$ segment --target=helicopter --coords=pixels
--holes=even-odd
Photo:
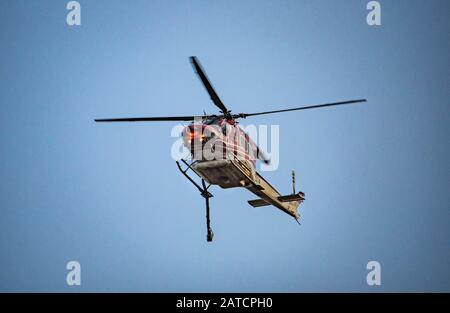
[[[292,194],[282,195],[266,180],[256,170],[256,160],[269,164],[270,160],[266,154],[238,124],[237,119],[243,119],[254,116],[335,106],[366,102],[366,99],[361,99],[329,103],[277,110],[252,113],[241,113],[233,114],[222,101],[216,92],[196,56],[190,56],[190,61],[195,71],[215,106],[219,108],[219,114],[193,116],[145,117],[117,118],[109,118],[95,119],[95,122],[153,122],[168,121],[189,122],[191,123],[182,130],[183,144],[191,154],[189,159],[182,158],[176,162],[178,169],[199,191],[206,203],[206,215],[207,241],[212,242],[214,234],[211,227],[209,198],[213,197],[209,190],[212,185],[216,185],[224,189],[233,188],[245,188],[258,197],[247,202],[254,207],[259,207],[272,205],[291,216],[300,224],[300,215],[297,209],[305,199],[305,195],[302,191],[296,192],[295,185],[295,172],[292,170]],[[195,175],[197,182],[192,176],[191,171]]]

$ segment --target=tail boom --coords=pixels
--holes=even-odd
[[[253,200],[247,202],[254,207],[258,207],[270,205],[274,206],[293,217],[298,221],[300,217],[298,210],[299,205],[305,200],[303,192],[283,196],[269,183],[258,173],[255,173],[255,183],[245,187],[257,196],[259,197],[259,199]]]

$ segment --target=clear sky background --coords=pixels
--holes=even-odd
[[[449,1],[382,1],[382,26],[371,27],[366,24],[366,1],[81,1],[81,27],[69,27],[66,23],[66,1],[0,1],[0,7],[0,248],[0,291],[234,291],[290,291],[450,291],[449,101],[450,9]],[[280,165],[277,171],[262,174],[283,193],[291,192],[290,170],[297,170],[297,188],[305,192],[307,199],[301,208],[302,226],[274,207],[251,208],[246,201],[255,197],[244,189],[212,189],[212,220],[215,237],[213,243],[206,243],[204,202],[195,188],[179,173],[170,155],[172,123],[94,124],[93,118],[217,113],[189,63],[188,56],[197,55],[225,104],[235,112],[254,112],[366,97],[366,104],[257,117],[242,122],[280,125]],[[366,284],[366,263],[372,259],[382,263],[382,286],[372,288]],[[72,260],[81,262],[82,286],[66,286],[66,263]]]

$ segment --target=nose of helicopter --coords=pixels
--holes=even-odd
[[[205,125],[202,125],[192,124],[184,128],[182,135],[184,139],[184,144],[188,147],[189,147],[196,142],[200,143],[204,140],[205,136]]]
[[[187,147],[189,147],[193,144],[203,144],[210,139],[215,137],[220,136],[220,131],[209,125],[201,124],[192,124],[185,127],[181,135],[184,137],[184,142]]]

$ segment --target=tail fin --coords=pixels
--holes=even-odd
[[[292,170],[292,182],[293,194],[297,193],[296,192],[295,183],[295,172],[296,171]]]

